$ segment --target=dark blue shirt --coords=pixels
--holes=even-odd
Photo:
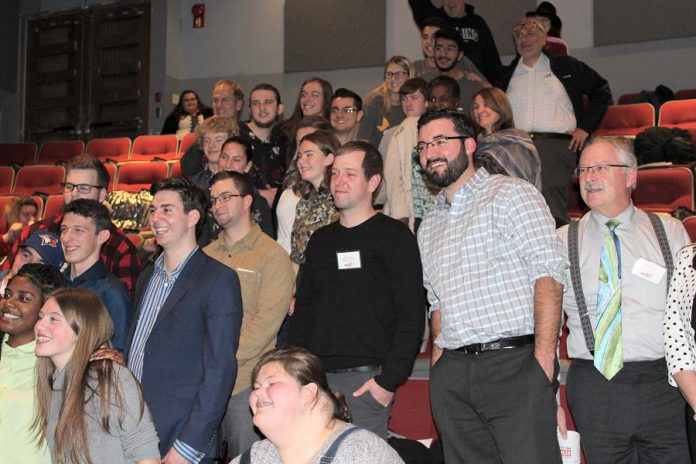
[[[124,350],[130,319],[132,304],[129,298],[126,285],[116,277],[110,274],[102,261],[100,259],[86,271],[74,279],[70,279],[70,267],[66,268],[64,275],[68,287],[91,290],[98,294],[107,308],[113,322],[113,335],[111,340],[113,347],[121,352]]]

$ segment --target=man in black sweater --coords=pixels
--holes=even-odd
[[[336,153],[332,169],[331,191],[340,214],[339,221],[320,229],[311,236],[306,252],[306,262],[302,265],[298,279],[295,309],[290,328],[288,344],[305,347],[322,359],[331,389],[345,394],[355,424],[385,437],[394,391],[409,375],[423,335],[425,308],[420,255],[415,238],[403,223],[376,212],[372,205],[372,198],[382,179],[383,163],[378,150],[367,142],[351,140]]]

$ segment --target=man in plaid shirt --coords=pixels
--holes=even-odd
[[[103,164],[98,160],[88,155],[80,155],[70,160],[66,167],[67,172],[66,179],[62,186],[63,190],[64,204],[68,204],[73,200],[80,198],[92,199],[101,202],[105,200],[110,177]],[[117,277],[127,285],[130,297],[132,300],[136,280],[141,268],[139,257],[135,247],[122,230],[112,224],[110,239],[102,246],[100,257],[106,266],[109,272]],[[47,230],[59,235],[63,214],[59,214],[27,226],[23,229],[19,238],[14,245],[11,252],[3,264],[3,270],[10,269],[21,244],[36,230]]]

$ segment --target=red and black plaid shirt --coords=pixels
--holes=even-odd
[[[102,245],[100,256],[110,273],[114,275],[127,285],[130,298],[133,299],[136,281],[141,268],[140,260],[136,248],[121,229],[118,229],[112,222],[110,239]],[[21,244],[36,230],[47,230],[59,236],[63,215],[59,214],[28,226],[23,229],[18,240],[14,244],[3,265],[3,270],[10,269]]]

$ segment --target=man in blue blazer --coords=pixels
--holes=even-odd
[[[164,464],[210,462],[218,456],[218,430],[235,381],[237,372],[236,355],[242,318],[242,304],[239,281],[234,271],[204,254],[196,245],[195,227],[205,212],[206,201],[203,192],[182,178],[169,178],[152,185],[153,200],[150,209],[149,224],[163,252],[153,265],[141,274],[136,287],[136,313],[127,344],[128,365],[142,385],[145,399],[151,411],[160,441],[160,450]]]

